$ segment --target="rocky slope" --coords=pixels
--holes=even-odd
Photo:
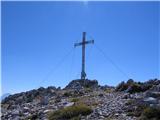
[[[126,82],[120,83],[117,87],[103,86],[98,85],[98,80],[74,80],[69,83],[64,89],[57,88],[52,86],[47,88],[42,87],[38,89],[11,95],[4,99],[1,104],[1,108],[2,114],[1,119],[4,120],[44,120],[53,119],[66,120],[70,119],[75,120],[148,120],[160,120],[160,80],[154,79],[143,83],[135,82],[131,79]],[[78,106],[87,106],[91,110],[85,115],[84,107],[82,112]],[[54,115],[58,116],[55,119]]]

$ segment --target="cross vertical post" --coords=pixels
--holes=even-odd
[[[94,41],[95,40],[86,41],[86,32],[83,32],[83,36],[82,41],[83,42],[77,43],[74,44],[75,48],[77,46],[82,46],[82,65],[81,78],[83,80],[85,80],[86,76],[85,69],[85,45],[88,44],[92,43],[93,45]]]
[[[85,42],[86,32],[83,32],[83,36],[82,47],[82,65],[81,78],[83,80],[85,80],[86,75],[85,70]]]

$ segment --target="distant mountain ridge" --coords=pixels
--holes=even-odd
[[[2,101],[3,100],[10,95],[12,95],[10,93],[6,93],[2,95],[0,99]]]

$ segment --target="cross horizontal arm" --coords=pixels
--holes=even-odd
[[[89,40],[91,41],[86,41],[85,44],[90,44],[88,43],[94,44],[94,40]]]
[[[74,47],[82,45],[82,41],[81,43],[76,43],[75,42]]]
[[[94,44],[94,40],[89,40],[91,41],[88,41],[77,43],[74,44],[74,47],[80,46],[84,44],[90,44],[90,43]]]

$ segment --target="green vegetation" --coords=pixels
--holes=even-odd
[[[32,114],[34,115],[31,115],[24,120],[34,120],[38,119],[38,115],[36,114]]]
[[[116,91],[123,91],[127,89],[128,87],[128,85],[123,81],[116,87]]]
[[[69,101],[74,102],[78,102],[79,100],[79,98],[73,98]]]
[[[140,85],[136,83],[134,83],[130,85],[130,90],[129,88],[128,92],[131,93],[141,92],[142,90]]]
[[[127,105],[132,105],[135,101],[131,99],[127,101],[126,104]]]
[[[128,110],[127,116],[132,116],[139,117],[139,120],[160,120],[160,108],[146,106],[144,105],[141,105],[137,106],[136,110],[131,111],[133,110],[129,111]]]
[[[114,91],[111,89],[105,89],[104,91],[107,93],[112,93]]]
[[[88,92],[93,92],[91,88],[90,87],[86,87],[84,88],[86,93],[87,92],[90,93]]]
[[[63,96],[68,97],[72,96],[73,95],[69,92],[65,92],[63,95]]]
[[[81,120],[80,114],[79,116],[74,117],[69,120]]]
[[[132,109],[128,110],[127,116],[131,116],[140,117],[141,116],[144,109],[146,109],[146,106],[144,105],[139,105],[135,108],[137,109]],[[133,104],[131,100],[130,104]],[[133,100],[133,102],[134,102],[134,101]]]
[[[79,119],[79,115],[85,115],[83,116],[90,114],[92,111],[92,109],[87,106],[83,105],[80,105],[76,106],[71,106],[60,110],[54,111],[56,112],[51,112],[48,117],[49,120],[59,120],[66,119],[64,120],[68,119],[77,120]]]
[[[153,87],[153,86],[158,84],[157,79],[153,80],[149,80],[149,81],[143,83],[139,82],[135,82],[134,80],[130,79],[126,82],[124,82],[124,81],[119,84],[116,88],[116,91],[123,91],[133,94],[131,93],[144,92],[148,90]]]
[[[132,94],[132,93],[141,92],[143,91],[141,87],[141,84],[133,81],[134,80],[130,79],[125,83],[124,81],[122,82],[116,87],[116,91],[126,91]]]
[[[160,118],[160,108],[159,108],[148,107],[144,109],[142,113],[141,120],[152,120],[150,119],[159,120]]]

